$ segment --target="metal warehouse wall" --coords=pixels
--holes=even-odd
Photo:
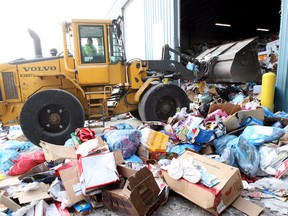
[[[288,98],[287,94],[288,84],[287,76],[288,70],[288,0],[282,0],[281,11],[281,22],[280,26],[279,43],[279,47],[277,75],[276,83],[275,100],[275,106],[274,111],[283,111],[287,113],[288,111]]]
[[[144,0],[144,15],[145,33],[145,37],[146,59],[161,59],[162,47],[165,44],[169,44],[170,47],[175,48],[179,47],[179,35],[180,31],[179,22],[179,1],[175,0]]]
[[[162,46],[168,43],[170,47],[175,48],[179,47],[180,29],[179,24],[180,20],[179,15],[179,7],[180,1],[178,0],[117,0],[109,12],[106,18],[111,19],[115,19],[120,15],[124,17],[124,40],[126,51],[127,59],[135,58],[148,59],[161,59]],[[173,54],[171,58],[174,58]]]

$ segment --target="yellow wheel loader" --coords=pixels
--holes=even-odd
[[[187,79],[196,81],[205,80],[217,83],[258,82],[262,80],[255,45],[255,38],[223,45],[209,50],[195,58],[183,54],[165,45],[162,51],[162,60],[146,60],[134,59],[126,61],[123,43],[121,36],[120,19],[114,20],[85,20],[75,19],[70,22],[64,22],[62,26],[63,34],[63,52],[58,55],[55,49],[51,50],[52,57],[42,57],[40,38],[31,29],[29,32],[34,41],[35,53],[35,58],[29,60],[21,59],[12,61],[8,63],[0,64],[0,87],[1,91],[0,114],[0,119],[3,125],[8,125],[20,124],[24,134],[32,143],[39,145],[40,140],[56,144],[63,145],[70,135],[77,128],[84,127],[84,120],[105,118],[122,113],[130,112],[138,116],[144,121],[165,121],[176,112],[177,108],[188,107],[189,101],[184,91],[172,82],[163,82],[163,80]],[[87,40],[93,44],[95,52],[87,52]],[[181,63],[180,58],[193,65],[193,69],[189,69]],[[172,52],[179,60],[169,60]]]

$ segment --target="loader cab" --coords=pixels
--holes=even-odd
[[[66,45],[64,40],[64,48],[69,49],[73,54],[75,62],[75,72],[78,83],[83,86],[103,85],[124,82],[125,78],[125,68],[123,58],[123,53],[121,50],[115,29],[111,20],[79,20],[74,19],[71,23],[65,23]]]
[[[102,25],[96,25],[92,26],[86,25],[81,26],[83,25],[79,26],[79,37],[81,61],[82,64],[91,63],[106,63],[105,47],[104,32],[104,26]]]

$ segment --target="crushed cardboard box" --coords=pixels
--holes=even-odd
[[[227,132],[230,132],[237,129],[241,127],[242,122],[244,122],[246,118],[251,117],[252,117],[258,120],[263,121],[264,119],[264,109],[262,108],[256,108],[258,109],[250,110],[244,110],[238,111],[232,115],[229,115],[223,122],[224,126],[225,125]]]
[[[186,151],[178,158],[185,160],[192,160],[204,166],[207,172],[211,174],[216,176],[220,183],[211,188],[209,188],[200,183],[195,184],[187,181],[182,178],[178,180],[171,178],[167,172],[163,170],[162,174],[169,187],[174,191],[178,193],[199,206],[215,215],[219,214],[230,205],[232,204],[234,200],[238,197],[243,189],[242,183],[241,176],[239,169],[233,167],[190,151]]]
[[[145,215],[153,205],[157,199],[160,190],[151,171],[146,167],[144,167],[132,176],[127,180],[123,189],[108,190],[104,190],[102,194],[104,206],[111,211],[117,212],[126,215],[134,215],[136,216]]]
[[[59,173],[63,184],[66,191],[66,196],[68,201],[67,205],[70,206],[84,199],[85,198],[83,194],[82,193],[81,186],[78,174],[78,170],[77,166],[74,166],[69,168],[61,170]]]
[[[133,175],[142,168],[147,165],[137,163],[137,167],[133,166],[132,167],[132,162],[131,162],[127,164],[124,163],[124,159],[120,150],[117,150],[112,153],[114,153],[115,161],[117,165],[117,170],[120,176],[122,176],[126,178],[128,178]],[[130,164],[131,164],[131,166],[127,166]]]

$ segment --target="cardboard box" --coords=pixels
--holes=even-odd
[[[242,110],[237,112],[236,115],[240,124],[248,117],[252,117],[262,121],[264,120],[264,109],[262,108],[256,108],[258,109],[250,110]]]
[[[117,165],[117,170],[119,174],[120,175],[126,178],[128,178],[133,175],[138,171],[145,166],[147,165],[143,164],[137,163],[132,163],[124,164],[124,159],[120,150],[115,150],[114,153],[115,161]]]
[[[82,192],[85,195],[89,192],[100,187],[117,182],[119,179],[118,172],[117,172],[115,160],[113,152],[112,153],[98,154],[93,155],[84,157],[80,157],[78,166],[78,170]]]
[[[223,123],[225,126],[228,133],[241,127],[241,124],[246,118],[251,117],[252,117],[261,121],[265,120],[264,119],[264,109],[262,108],[256,108],[258,109],[250,110],[242,110],[238,111],[232,115],[228,116],[223,122]]]
[[[146,167],[144,167],[128,179],[123,189],[109,190],[104,190],[102,194],[104,206],[111,211],[126,215],[132,215],[134,216],[145,215],[153,205],[157,199],[158,195],[160,191],[159,187],[156,182],[151,171]]]
[[[236,198],[240,195],[243,188],[241,177],[239,169],[222,163],[215,160],[211,159],[190,151],[185,151],[178,159],[189,160],[193,159],[196,162],[202,165],[206,168],[207,173],[211,174],[216,176],[220,183],[211,188],[206,187],[201,183],[193,184],[182,178],[178,180],[171,178],[167,172],[163,170],[162,174],[169,187],[174,191],[179,194],[206,210],[210,212],[215,215],[219,214],[230,205],[231,205]]]
[[[145,128],[141,130],[142,137],[141,135],[141,143],[151,152],[166,152],[166,147],[168,143],[169,139],[169,136],[161,132],[158,132],[149,128]]]
[[[63,184],[66,191],[66,194],[68,202],[68,206],[71,206],[76,203],[84,199],[84,197],[82,193],[81,186],[78,174],[78,170],[77,166],[76,166],[61,170],[59,173]]]

